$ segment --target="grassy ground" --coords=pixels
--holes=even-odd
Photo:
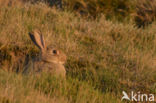
[[[0,92],[1,90],[0,97],[0,102],[3,103],[49,103],[88,103],[107,103],[110,99],[111,103],[115,103],[120,100],[116,98],[110,93],[106,93],[104,94],[97,90],[96,90],[86,82],[80,81],[78,79],[68,78],[67,81],[61,80],[50,75],[44,74],[42,74],[38,76],[34,76],[24,77],[24,76],[11,73],[3,72],[5,71],[0,71]]]
[[[26,4],[22,5],[20,4],[16,6],[5,6],[0,9],[0,85],[0,102],[5,103],[40,103],[38,102],[49,103],[55,102],[60,103],[64,102],[71,103],[109,103],[120,103],[123,90],[128,92],[132,90],[147,93],[156,93],[156,44],[156,36],[155,38],[156,30],[155,22],[149,27],[145,29],[138,29],[133,24],[128,22],[125,24],[105,20],[105,17],[103,16],[97,20],[87,20],[73,14],[73,13],[66,11],[60,11],[42,4]],[[55,78],[48,74],[42,74],[35,76],[23,76],[12,71],[22,70],[25,55],[32,56],[37,55],[39,51],[33,44],[28,36],[28,32],[36,28],[41,30],[45,38],[47,44],[56,46],[66,53],[67,57],[67,61],[65,65],[67,72],[67,76],[66,81]]]

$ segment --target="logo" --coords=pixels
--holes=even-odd
[[[130,101],[130,99],[125,91],[122,92],[123,96],[121,100],[125,99]]]
[[[121,101],[125,100],[129,101],[140,102],[153,102],[155,98],[154,95],[155,94],[143,94],[140,92],[134,93],[136,92],[132,91],[131,92],[129,96],[125,91],[122,91],[123,97],[122,95]]]

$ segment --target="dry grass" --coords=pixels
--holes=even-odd
[[[47,102],[55,101],[55,94],[57,94],[56,100],[60,100],[72,103],[80,102],[89,103],[107,102],[111,99],[111,103],[115,103],[120,102],[121,90],[129,91],[131,90],[156,93],[156,86],[155,88],[156,76],[156,58],[156,36],[155,38],[156,31],[154,22],[149,28],[143,29],[138,29],[131,23],[124,24],[105,20],[104,16],[97,20],[86,20],[67,11],[60,11],[49,7],[44,4],[34,4],[34,5],[26,3],[18,6],[6,6],[0,9],[0,58],[0,66],[3,70],[16,71],[17,69],[22,70],[24,61],[24,57],[28,54],[28,56],[33,56],[38,54],[39,50],[35,48],[27,33],[35,28],[37,28],[41,30],[48,44],[55,45],[67,54],[68,59],[66,64],[67,74],[67,83],[59,84],[59,82],[53,81],[53,77],[45,75],[40,75],[36,80],[35,77],[24,79],[25,77],[16,74],[0,71],[0,91],[3,90],[0,94],[0,100],[5,101],[18,102],[16,101],[25,102],[31,101],[32,103],[40,101]],[[25,86],[22,84],[28,83],[26,82],[31,81]],[[36,99],[31,98],[36,94]],[[19,93],[15,92],[18,87]],[[26,98],[25,101],[19,98]],[[33,81],[34,85],[30,85]],[[19,81],[20,85],[17,85]],[[23,94],[19,96],[22,92]]]
[[[131,0],[86,0],[88,1],[84,0],[63,0],[65,3],[67,8],[69,8],[69,10],[72,10],[77,12],[84,16],[88,16],[92,18],[96,18],[100,15],[104,13],[107,19],[112,19],[117,18],[115,19],[121,21],[125,18],[128,18],[133,11],[134,10],[133,5],[134,7],[134,1],[136,0],[133,0],[131,3]]]
[[[48,74],[42,74],[38,76],[28,76],[30,77],[18,75],[13,73],[9,73],[2,71],[0,71],[0,83],[1,81],[0,88],[1,91],[0,96],[0,102],[5,103],[18,103],[16,102],[23,103],[63,103],[61,102],[68,103],[80,103],[78,102],[85,103],[87,102],[92,103],[107,103],[108,100],[111,100],[112,102],[113,103],[119,102],[119,100],[113,97],[113,95],[109,93],[103,94],[98,91],[99,90],[94,90],[93,87],[88,85],[87,83],[79,81],[79,80],[68,78],[68,80],[67,81],[63,81]]]

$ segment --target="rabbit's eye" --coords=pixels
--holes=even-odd
[[[57,50],[53,50],[53,52],[52,50],[53,54],[57,54]]]

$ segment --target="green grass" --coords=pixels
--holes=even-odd
[[[49,7],[44,4],[25,4],[20,4],[16,6],[5,6],[0,9],[0,85],[0,102],[5,103],[37,103],[41,102],[46,103],[58,102],[59,103],[63,102],[72,103],[109,103],[120,103],[123,90],[128,92],[132,91],[139,91],[147,93],[156,93],[156,89],[155,85],[156,79],[156,40],[155,33],[156,35],[155,22],[149,27],[145,29],[137,29],[132,22],[122,23],[115,22],[106,20],[104,16],[102,16],[96,20],[87,20],[68,11],[60,11]],[[42,73],[36,76],[24,76],[13,71],[22,71],[23,67],[25,55],[32,56],[38,55],[39,50],[33,44],[28,36],[28,32],[36,28],[41,30],[45,38],[46,43],[49,45],[54,45],[61,49],[67,56],[67,61],[65,65],[67,72],[67,76],[66,81],[61,80],[50,75]]]
[[[76,79],[69,78],[65,81],[66,80],[60,80],[60,78],[53,77],[52,75],[48,74],[43,74],[35,76],[26,76],[18,75],[13,73],[3,72],[5,71],[0,71],[0,91],[1,89],[0,98],[0,102],[5,103],[52,103],[62,103],[60,102],[69,103],[106,103],[110,100],[113,103],[119,102],[119,100],[117,98],[113,97],[113,95],[109,93],[102,94],[100,91],[96,90],[86,82],[80,81]]]

